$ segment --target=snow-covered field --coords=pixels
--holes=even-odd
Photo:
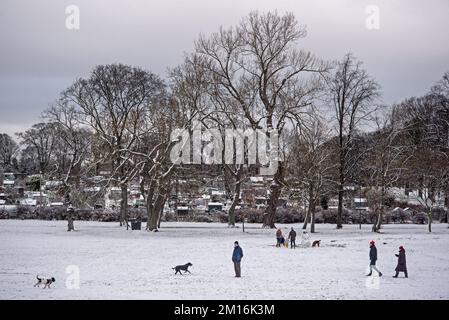
[[[0,228],[0,299],[449,299],[449,231],[446,224],[434,225],[434,233],[428,234],[424,225],[385,225],[382,235],[370,233],[371,226],[363,226],[361,232],[356,225],[346,225],[343,230],[335,230],[333,225],[317,225],[319,233],[312,235],[312,239],[322,239],[321,248],[302,248],[294,250],[274,247],[274,230],[260,229],[258,225],[249,225],[243,234],[241,228],[229,229],[223,224],[179,223],[165,223],[159,233],[126,230],[119,227],[117,223],[75,222],[76,232],[66,233],[66,223],[62,221],[25,221],[1,220]],[[368,244],[371,239],[376,240],[379,258],[378,265],[385,275],[381,278],[365,276],[368,262]],[[398,245],[405,245],[410,279],[393,279]],[[239,240],[245,255],[242,267],[242,278],[234,278],[231,256],[234,240]],[[56,277],[56,282],[51,290],[34,288],[36,273]],[[193,263],[192,274],[183,276],[175,275],[171,267],[187,262]],[[79,268],[80,289],[68,289],[66,283],[76,286],[76,268]],[[291,225],[280,225],[286,233]],[[298,232],[300,226],[294,225]]]

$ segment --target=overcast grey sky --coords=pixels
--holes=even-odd
[[[201,32],[207,34],[217,30],[220,25],[227,26],[233,25],[252,10],[266,11],[277,9],[279,13],[289,11],[295,14],[300,23],[307,25],[308,35],[299,45],[325,59],[339,59],[349,50],[365,63],[365,69],[381,83],[384,103],[393,103],[407,97],[425,93],[449,68],[449,0],[295,0],[163,0],[158,1],[144,0],[0,0],[0,132],[12,133],[25,129],[39,120],[39,115],[46,106],[57,98],[60,92],[80,76],[86,76],[95,65],[116,62],[141,66],[164,77],[167,69],[181,62],[184,53],[192,50],[194,41]],[[80,29],[75,31],[65,28],[65,7],[72,4],[80,8]],[[368,30],[365,25],[367,5],[377,5],[380,10],[380,30]]]

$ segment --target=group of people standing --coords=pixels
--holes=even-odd
[[[290,248],[295,250],[296,246],[296,242],[297,234],[293,227],[292,227],[288,235],[287,242],[287,243],[290,242]],[[276,247],[281,247],[286,245],[286,240],[283,234],[281,229],[277,229],[276,234]],[[306,231],[303,231],[303,233],[301,236],[301,243],[309,240],[309,237]]]
[[[405,250],[403,246],[399,246],[399,253],[395,255],[398,259],[397,265],[395,269],[396,273],[396,274],[392,277],[397,278],[400,272],[404,272],[405,278],[408,278],[408,273],[406,263],[406,259]],[[370,242],[370,250],[369,254],[370,262],[370,270],[367,276],[371,276],[372,275],[372,271],[375,270],[378,274],[380,278],[383,275],[381,271],[376,267],[377,255],[377,250],[374,239]]]
[[[234,241],[234,248],[232,256],[232,260],[234,265],[235,277],[241,277],[241,263],[243,256],[243,251],[238,242],[239,241]],[[406,278],[408,278],[408,274],[407,270],[405,250],[403,246],[399,246],[399,253],[395,255],[398,259],[397,265],[395,269],[396,273],[393,277],[397,278],[400,272],[404,272]],[[376,263],[378,258],[377,254],[377,250],[374,239],[370,243],[369,260],[370,258],[370,270],[367,276],[371,276],[374,269],[378,274],[380,278],[384,274],[376,267]],[[296,247],[295,239],[296,241],[296,232],[292,227],[288,237],[290,243],[291,249]],[[279,228],[276,233],[277,243],[277,247],[282,245],[286,241],[281,232]]]

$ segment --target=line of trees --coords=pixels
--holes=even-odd
[[[449,197],[449,72],[424,97],[412,98],[390,107],[380,106],[380,87],[354,55],[349,53],[338,61],[324,61],[301,47],[301,41],[306,35],[306,30],[291,13],[284,14],[251,12],[236,25],[227,29],[221,28],[214,34],[200,36],[195,42],[193,52],[187,54],[180,65],[170,70],[166,80],[142,68],[119,64],[96,66],[88,77],[76,79],[43,114],[43,121],[18,134],[21,147],[8,135],[0,134],[0,162],[3,171],[21,171],[27,173],[37,173],[60,178],[66,203],[82,205],[79,187],[81,178],[98,174],[99,168],[107,168],[104,185],[121,187],[120,224],[128,227],[128,188],[130,181],[138,179],[145,200],[148,217],[147,229],[156,231],[160,225],[162,211],[172,189],[174,179],[182,176],[185,165],[170,162],[170,152],[177,140],[171,140],[171,133],[177,128],[193,129],[194,120],[207,128],[214,128],[223,133],[226,128],[276,130],[281,138],[281,157],[270,188],[268,205],[264,215],[263,226],[274,229],[276,209],[281,196],[295,189],[308,205],[304,228],[310,223],[312,232],[315,231],[314,217],[316,208],[324,198],[338,197],[337,228],[341,228],[346,188],[350,184],[372,188],[377,218],[372,231],[380,231],[385,205],[387,188],[394,186],[403,186],[420,190],[419,199],[427,209],[430,232],[433,209],[438,197]],[[219,171],[225,178],[232,203],[229,213],[229,225],[235,225],[235,209],[239,203],[242,184],[251,172],[251,166],[238,164],[233,165],[221,163]]]

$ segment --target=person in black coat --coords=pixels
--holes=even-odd
[[[399,272],[404,272],[405,276],[405,278],[408,278],[408,274],[406,264],[406,259],[405,250],[403,246],[400,246],[399,249],[399,253],[395,255],[398,257],[398,262],[395,270],[396,272],[395,276],[392,277],[397,278],[399,274]]]
[[[290,245],[291,249],[296,248],[296,242],[295,244],[296,234],[297,236],[296,232],[293,227],[292,227],[290,232],[288,238],[290,241]]]
[[[377,248],[376,248],[374,240],[373,239],[370,243],[370,250],[369,254],[370,262],[370,271],[368,275],[366,276],[370,276],[372,275],[372,271],[373,269],[378,272],[380,278],[382,275],[382,273],[378,270],[376,266],[377,256]]]
[[[74,231],[74,208],[71,206],[70,205],[67,209],[67,214],[68,230],[66,231]]]

